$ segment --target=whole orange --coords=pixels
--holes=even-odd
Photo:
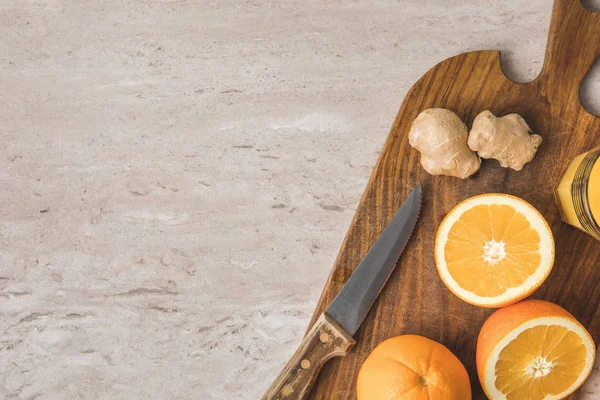
[[[441,344],[425,337],[416,335],[402,335],[387,340],[379,344],[368,357],[365,361],[358,375],[357,390],[357,400],[467,400],[471,399],[471,389],[468,373],[459,359],[447,348]]]

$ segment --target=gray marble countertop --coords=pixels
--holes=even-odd
[[[534,78],[541,69],[551,8],[550,0],[475,1],[447,0],[363,1],[200,1],[111,0],[64,4],[60,2],[1,2],[0,9],[0,399],[34,400],[107,399],[258,399],[299,343],[396,112],[410,85],[435,63],[461,52],[482,49],[502,49],[504,66],[511,78],[524,81]],[[600,74],[593,74],[582,94],[589,108],[600,111],[600,99],[588,95],[600,88]],[[585,399],[599,398],[600,373],[596,370],[583,390]]]

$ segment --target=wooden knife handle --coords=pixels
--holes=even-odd
[[[304,338],[298,349],[277,377],[261,400],[279,400],[304,399],[308,396],[321,368],[329,359],[339,356],[345,356],[347,352],[355,343],[354,339],[330,317],[323,313]]]

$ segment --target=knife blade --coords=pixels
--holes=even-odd
[[[360,326],[366,315],[390,276],[398,259],[409,240],[419,215],[421,203],[421,188],[420,183],[413,191],[359,265],[329,307],[325,312],[331,317],[347,332],[353,336]]]
[[[400,208],[353,273],[329,307],[319,318],[305,337],[297,350],[262,398],[264,400],[304,399],[308,396],[322,366],[333,357],[346,355],[348,351],[355,343],[353,337],[390,276],[399,258],[410,238],[419,216],[421,205],[422,187],[418,184]]]

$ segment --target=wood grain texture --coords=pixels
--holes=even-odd
[[[363,361],[377,344],[390,337],[406,333],[420,334],[443,343],[462,360],[470,374],[475,399],[485,399],[476,376],[475,345],[480,327],[493,310],[475,307],[461,301],[442,284],[435,267],[433,246],[437,227],[447,213],[459,202],[473,195],[489,192],[509,193],[523,198],[535,206],[547,219],[555,236],[557,249],[555,266],[547,281],[532,297],[544,299],[557,303],[576,316],[590,331],[597,343],[600,338],[600,244],[590,236],[561,222],[553,192],[570,161],[576,156],[597,146],[600,141],[600,119],[587,112],[579,102],[579,89],[581,82],[600,53],[600,14],[587,11],[578,0],[555,0],[545,62],[541,73],[532,83],[515,83],[506,77],[500,65],[500,52],[484,51],[465,53],[441,62],[419,79],[405,97],[353,220],[313,317],[311,325],[331,302],[415,185],[420,181],[424,187],[422,215],[412,239],[388,282],[356,336],[357,346],[345,358],[332,360],[324,367],[311,395],[312,399],[356,399],[356,378]],[[535,132],[543,136],[544,141],[535,159],[520,172],[504,169],[495,160],[484,160],[482,169],[466,182],[455,178],[429,176],[420,166],[418,153],[409,146],[407,136],[411,123],[420,111],[434,106],[454,110],[470,126],[477,113],[488,109],[498,116],[516,112],[522,115]]]
[[[307,398],[322,367],[327,361],[334,357],[341,357],[346,355],[348,351],[355,343],[354,339],[330,317],[323,313],[314,324],[301,343],[298,349],[266,392],[262,400],[294,400]]]

